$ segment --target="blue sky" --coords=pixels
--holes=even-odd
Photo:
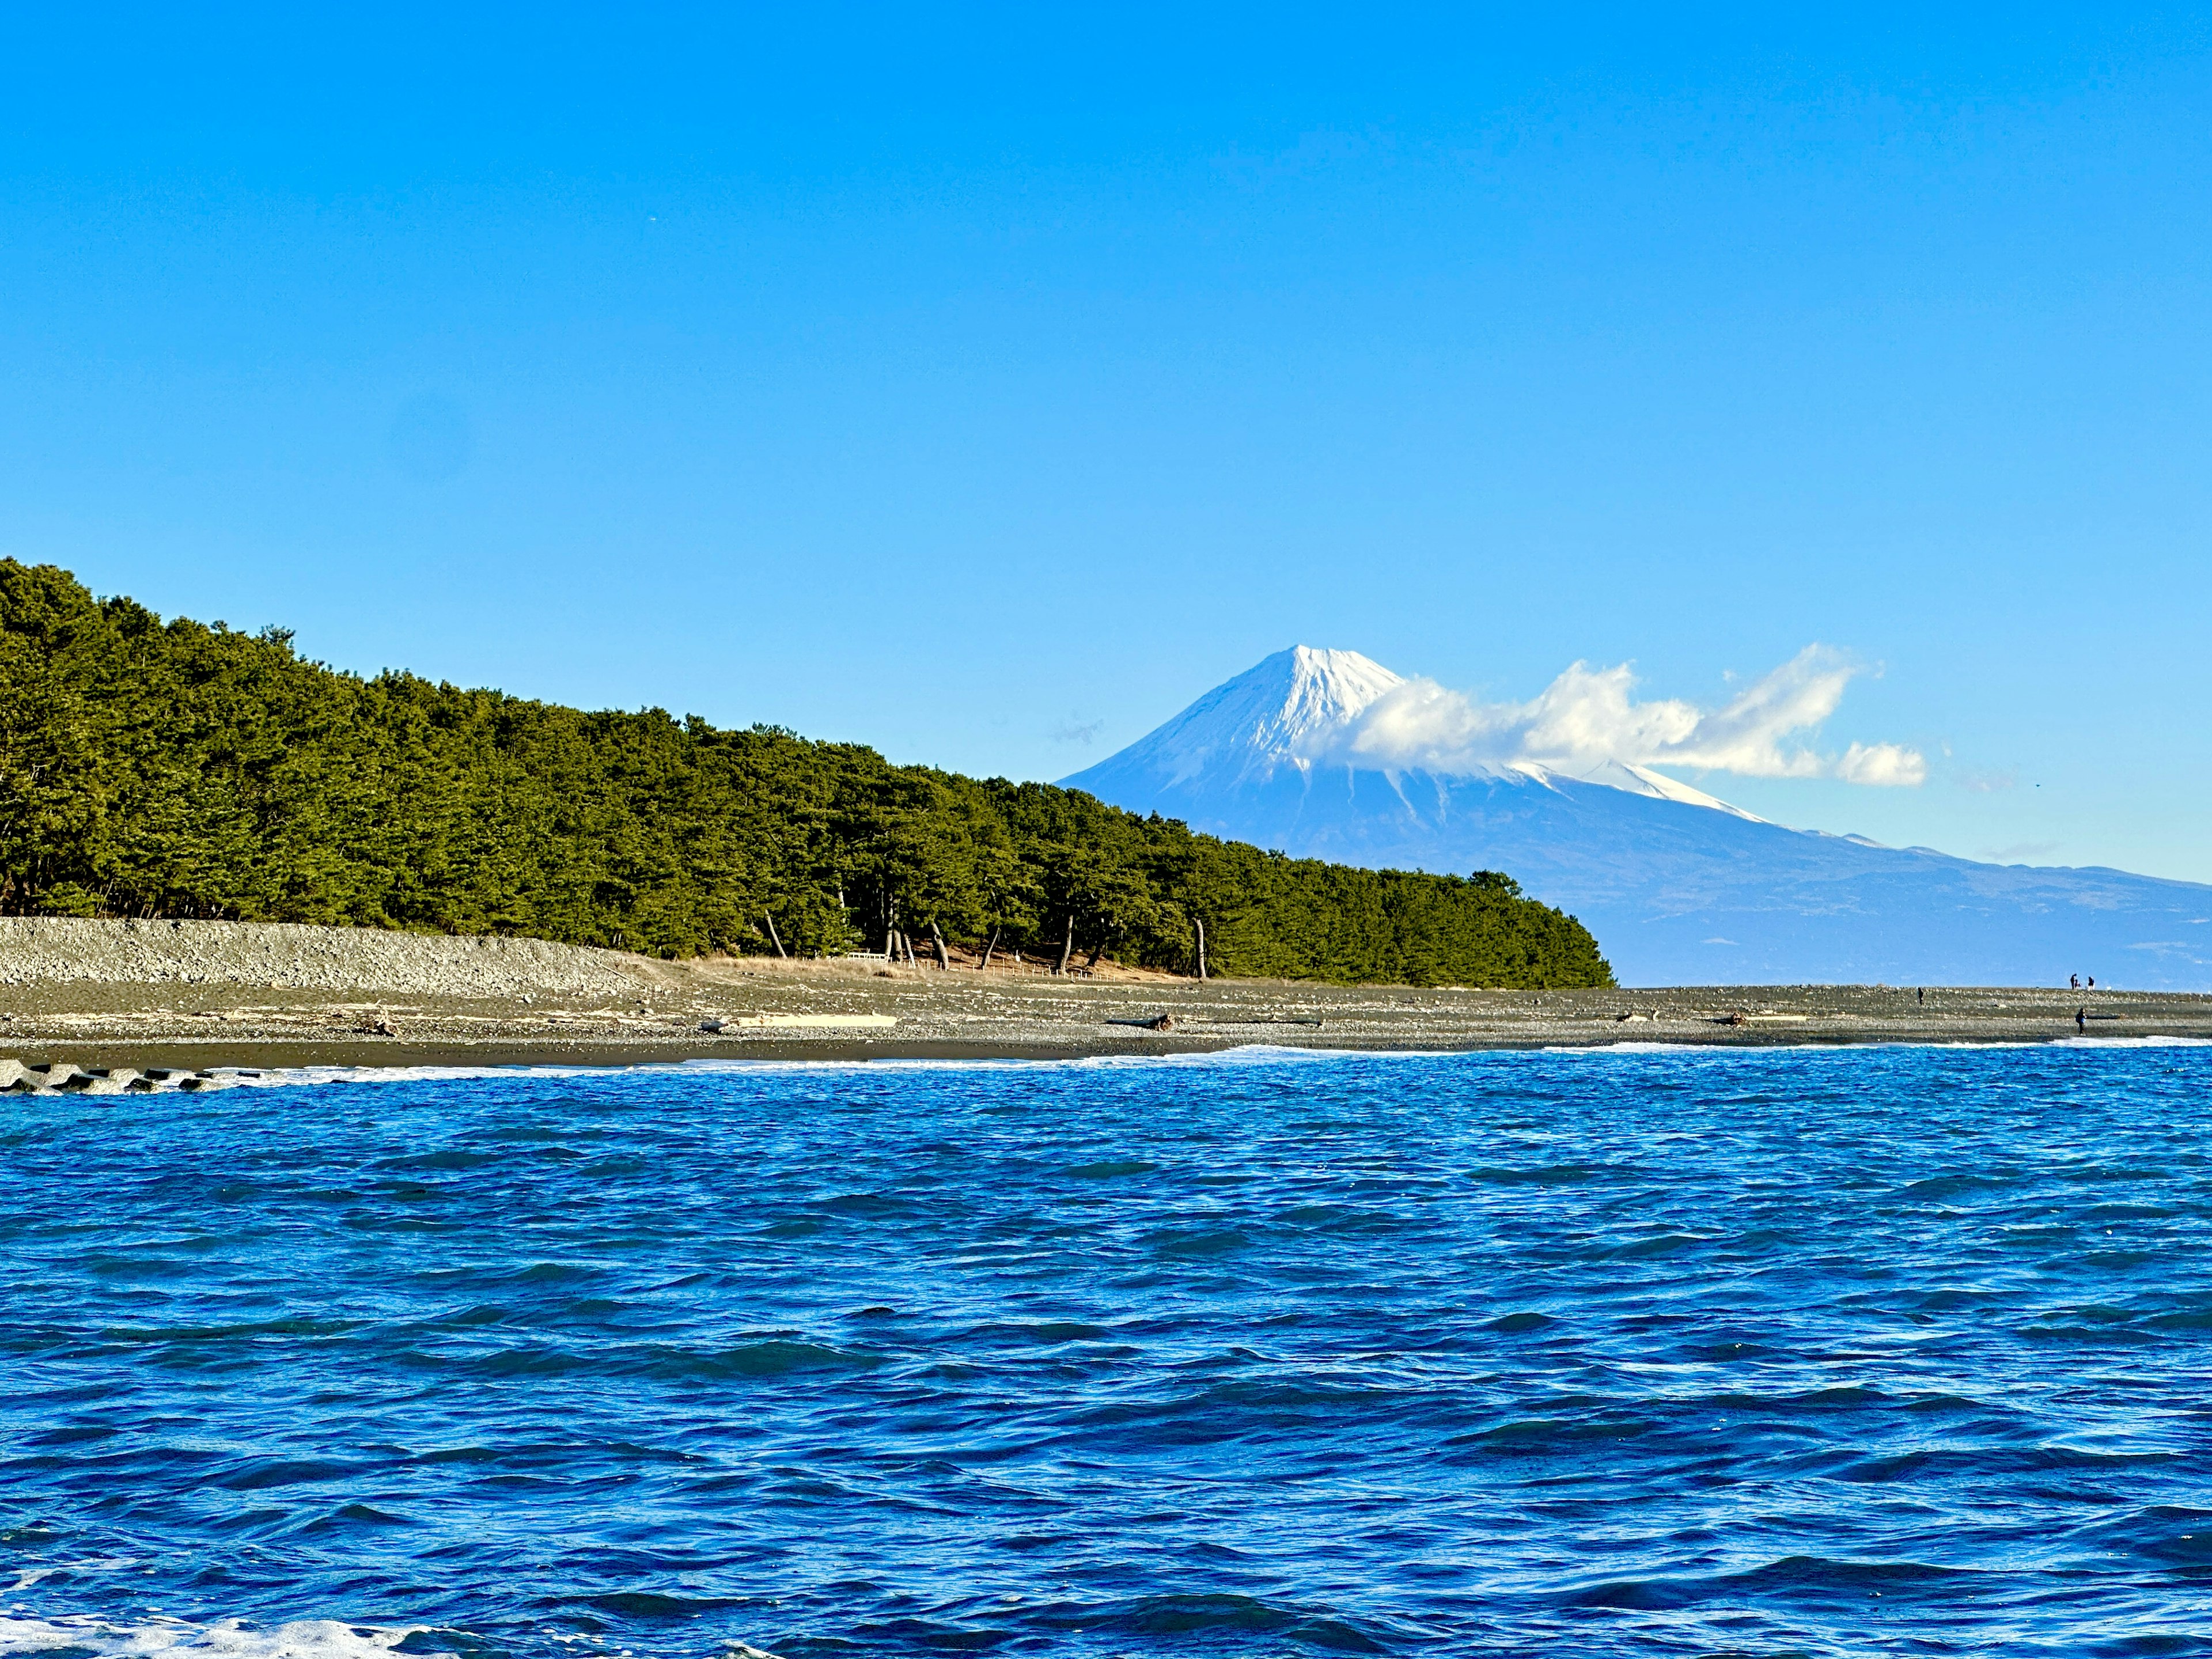
[[[1838,16],[1275,8],[842,13],[817,23],[775,11],[175,13],[14,20],[0,82],[0,547],[173,613],[296,628],[302,649],[347,669],[397,666],[547,698],[773,722],[970,771],[1050,778],[1088,765],[1260,657],[1295,641],[1351,647],[1483,701],[1531,699],[1572,663],[1634,665],[1639,696],[1712,705],[1816,643],[1862,666],[1816,743],[1905,745],[1927,760],[1918,787],[1686,772],[1710,789],[1778,820],[2019,861],[2100,862],[2211,881],[2212,437],[2212,30],[2189,13],[1863,9]]]

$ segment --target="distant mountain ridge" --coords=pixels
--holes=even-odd
[[[1449,872],[1498,869],[1592,928],[1623,983],[2049,983],[2077,971],[2136,988],[2212,989],[2212,887],[2103,869],[2002,866],[1773,824],[1648,768],[1610,761],[1579,776],[1523,762],[1457,773],[1387,768],[1361,760],[1346,744],[1361,714],[1404,679],[1358,653],[1297,647],[1265,659],[1109,759],[1061,781],[1118,806],[1183,819],[1193,830],[1343,863]]]

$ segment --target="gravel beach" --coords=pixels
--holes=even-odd
[[[1893,1042],[2009,1042],[2212,1034],[2212,996],[2101,990],[1764,986],[1534,992],[1464,988],[1345,987],[1262,981],[1198,981],[1104,964],[1064,978],[1001,955],[987,973],[959,956],[950,970],[863,958],[784,962],[755,957],[672,962],[524,939],[460,938],[281,925],[0,918],[0,1065],[198,1072],[298,1066],[599,1065],[725,1059],[1046,1058],[1208,1050],[1255,1043],[1316,1048],[1435,1049],[1644,1042],[1719,1044]]]

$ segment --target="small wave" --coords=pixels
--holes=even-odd
[[[2035,1039],[1982,1040],[1961,1039],[1914,1043],[1904,1042],[1885,1043],[1878,1047],[1923,1048],[1960,1051],[2003,1051],[2032,1049],[2118,1050],[2143,1048],[2212,1047],[2212,1038],[2178,1035],[2148,1034],[2134,1036],[2099,1036],[2080,1035]]]
[[[1460,1051],[1328,1049],[1254,1043],[1206,1052],[1088,1055],[1060,1058],[1006,1057],[954,1059],[846,1056],[805,1059],[702,1058],[610,1065],[480,1065],[310,1066],[262,1068],[215,1066],[207,1072],[237,1087],[301,1087],[341,1084],[571,1079],[714,1075],[759,1076],[833,1073],[1041,1072],[1136,1069],[1182,1069],[1304,1064],[1346,1059],[1401,1060],[1443,1058]]]
[[[1327,1381],[1317,1377],[1256,1377],[1221,1382],[1172,1397],[1122,1401],[1079,1407],[1063,1415],[1065,1430],[1092,1449],[1099,1443],[1095,1437],[1115,1433],[1133,1437],[1147,1449],[1192,1445],[1284,1432],[1311,1432],[1356,1415],[1371,1422],[1385,1413],[1419,1401],[1419,1391],[1352,1382]]]
[[[1205,1257],[1235,1252],[1249,1248],[1252,1241],[1243,1233],[1233,1228],[1190,1231],[1170,1229],[1153,1234],[1142,1242],[1156,1255],[1171,1257]]]
[[[624,1354],[611,1368],[676,1381],[775,1379],[811,1372],[866,1370],[884,1363],[880,1355],[855,1352],[801,1340],[775,1338],[716,1349],[690,1349],[655,1344]]]
[[[1878,1041],[1763,1042],[1754,1044],[1733,1042],[1675,1042],[1642,1041],[1551,1045],[1537,1050],[1492,1051],[1497,1053],[1532,1052],[1559,1055],[1698,1055],[1747,1060],[1763,1056],[1849,1055],[1896,1050],[1949,1050],[2115,1049],[2212,1047],[2212,1037],[2161,1035],[2135,1036],[2073,1036],[2034,1039],[1980,1040],[1963,1039],[1885,1039]]]
[[[577,1604],[614,1614],[646,1619],[690,1619],[726,1607],[742,1605],[740,1597],[687,1596],[648,1590],[621,1590],[596,1594],[576,1598]]]
[[[1607,1580],[1568,1590],[1556,1598],[1564,1606],[1648,1611],[1683,1610],[1715,1599],[1825,1601],[1861,1607],[1870,1595],[1905,1599],[1955,1597],[1981,1576],[1972,1571],[1908,1560],[1864,1561],[1796,1555],[1736,1572]]]
[[[1068,1167],[1060,1172],[1064,1177],[1090,1180],[1108,1180],[1155,1172],[1160,1166],[1156,1164],[1142,1160],[1111,1160]]]
[[[386,1627],[354,1625],[334,1620],[304,1620],[258,1629],[235,1620],[202,1624],[155,1615],[131,1623],[88,1616],[31,1617],[0,1614],[0,1655],[87,1654],[113,1659],[175,1656],[175,1659],[368,1659],[390,1653],[406,1642],[409,1654],[452,1654],[455,1650],[410,1640],[438,1634],[428,1626]]]
[[[2137,1036],[2081,1036],[2059,1038],[2054,1046],[2072,1048],[2098,1049],[2212,1047],[2212,1038],[2185,1036],[2150,1034]]]
[[[310,1458],[264,1457],[250,1459],[204,1478],[210,1486],[235,1492],[257,1492],[270,1488],[304,1484],[322,1485],[340,1481],[363,1473],[368,1466],[358,1462]]]
[[[15,1581],[7,1589],[12,1593],[19,1593],[30,1589],[48,1579],[101,1574],[126,1571],[137,1564],[133,1558],[100,1557],[70,1561],[55,1562],[46,1565],[17,1569]]]
[[[1553,1317],[1534,1310],[1518,1310],[1490,1321],[1483,1328],[1504,1334],[1522,1334],[1547,1328],[1559,1322]]]
[[[1089,1632],[1135,1638],[1150,1643],[1237,1642],[1256,1638],[1290,1642],[1334,1652],[1383,1653],[1390,1650],[1358,1626],[1337,1615],[1234,1593],[1157,1594],[1074,1613],[1060,1613],[1047,1622]]]
[[[980,1325],[960,1334],[961,1343],[984,1346],[1011,1344],[1035,1346],[1056,1346],[1073,1343],[1116,1342],[1116,1333],[1100,1325],[1073,1321],[1044,1321],[1022,1323],[993,1323]]]
[[[1914,1181],[1898,1190],[1894,1196],[1911,1200],[1933,1201],[1973,1194],[2006,1190],[2023,1185],[2022,1177],[2010,1175],[1961,1174],[1926,1177]]]
[[[1698,1043],[1640,1041],[1625,1041],[1614,1042],[1549,1045],[1539,1051],[1547,1054],[1583,1055],[1638,1055],[1742,1054],[1760,1052],[1743,1045],[1720,1043]],[[1812,1045],[1759,1045],[1763,1049]]]
[[[535,1342],[497,1349],[469,1360],[469,1368],[478,1376],[501,1379],[556,1379],[573,1375],[641,1377],[676,1383],[776,1379],[817,1372],[870,1370],[884,1363],[882,1356],[800,1340],[775,1338],[720,1347],[690,1347],[659,1343],[577,1348]]]
[[[1632,1166],[1576,1163],[1515,1168],[1486,1166],[1475,1170],[1468,1178],[1486,1184],[1547,1188],[1572,1188],[1584,1185],[1597,1180],[1634,1172]]]

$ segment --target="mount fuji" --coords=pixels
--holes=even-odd
[[[1144,738],[1062,783],[1124,808],[1180,818],[1195,830],[1346,864],[1439,872],[1504,871],[1529,894],[1574,915],[1593,931],[1624,985],[1783,983],[2049,984],[2078,970],[2130,988],[2212,990],[2212,886],[2138,876],[2112,869],[2001,866],[1771,823],[1650,769],[1612,760],[1572,774],[1525,761],[1443,770],[1379,766],[1351,744],[1361,714],[1403,679],[1358,653],[1300,647],[1274,655],[1206,694]]]

